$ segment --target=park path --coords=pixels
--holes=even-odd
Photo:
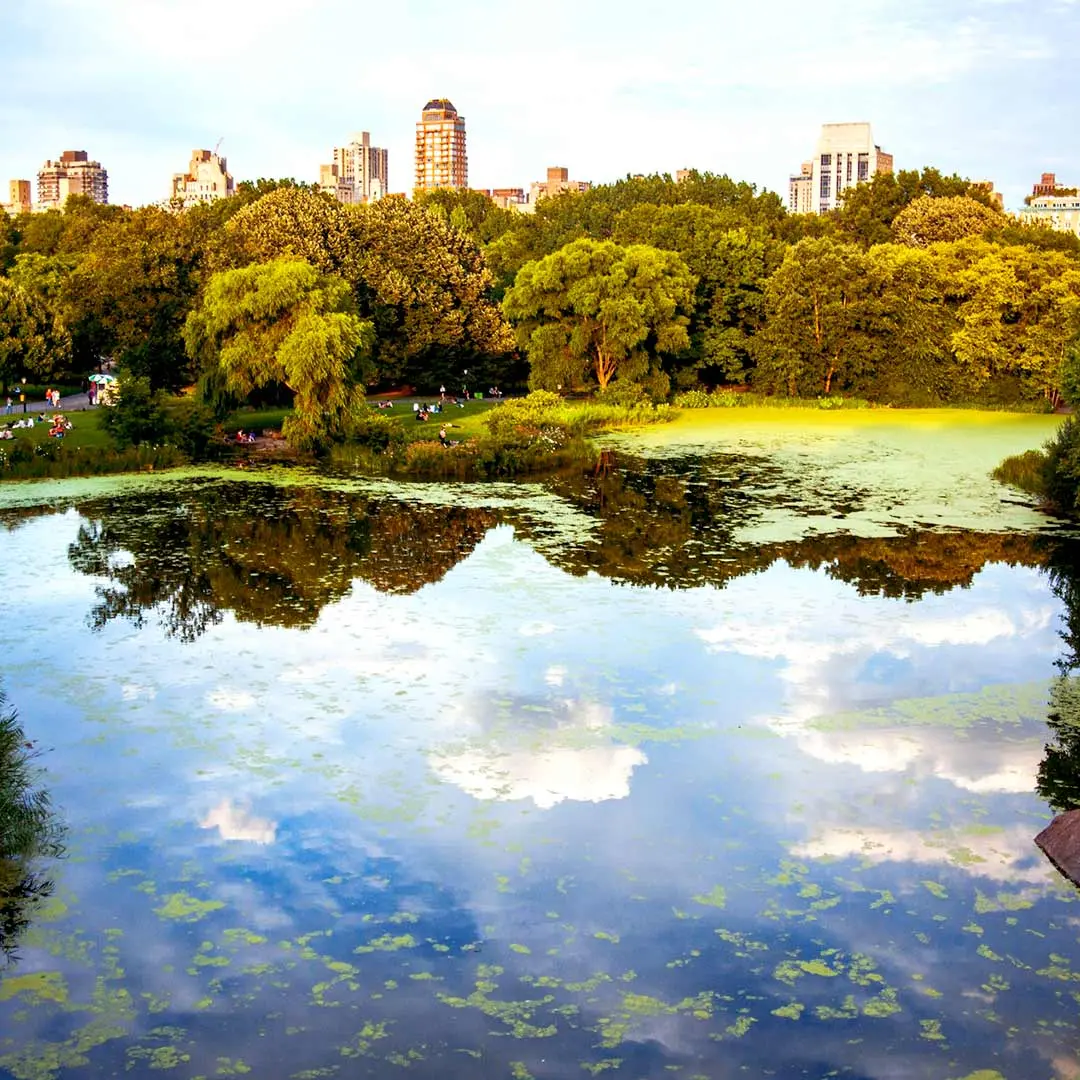
[[[53,406],[46,403],[43,399],[39,400],[26,402],[26,411],[30,413],[80,411],[89,408],[88,395],[85,392],[61,397],[59,409],[55,410]],[[17,416],[23,414],[23,408],[16,398],[13,402],[13,410],[12,415]],[[0,410],[3,406],[3,396],[0,394]]]

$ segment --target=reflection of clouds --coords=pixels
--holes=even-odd
[[[126,682],[121,685],[121,695],[124,701],[132,701],[142,699],[153,700],[157,694],[156,688],[147,685],[131,682]]]
[[[550,686],[558,687],[563,685],[567,674],[567,669],[562,665],[550,665],[545,672],[545,682]]]
[[[1000,744],[1001,758],[983,772],[976,773],[962,760],[944,760],[939,758],[935,772],[938,777],[947,780],[968,791],[978,794],[1026,794],[1034,790],[1039,766],[1043,756],[1043,745],[1038,740],[1021,744]],[[964,759],[963,748],[954,745],[955,756]]]
[[[549,809],[561,801],[598,802],[629,797],[633,768],[648,762],[644,753],[633,747],[608,743],[607,733],[614,721],[611,707],[596,702],[565,699],[556,706],[554,718],[547,727],[531,730],[532,745],[523,745],[523,735],[530,733],[528,723],[489,736],[477,746],[453,753],[431,755],[431,767],[442,780],[453,783],[475,798],[507,800],[531,799],[540,809]]]
[[[431,766],[442,779],[456,784],[475,798],[508,800],[531,799],[541,809],[548,809],[563,801],[597,802],[626,798],[630,793],[630,778],[634,768],[647,762],[646,755],[636,748],[624,746],[605,746],[580,749],[564,748],[536,751],[521,750],[505,754],[495,752],[471,751],[436,759]]]
[[[247,841],[262,845],[272,844],[276,836],[276,826],[274,822],[258,817],[248,810],[233,806],[230,799],[226,798],[209,811],[199,824],[204,829],[217,829],[224,840]]]
[[[206,700],[209,704],[222,711],[229,712],[242,712],[252,708],[255,703],[253,695],[245,691],[238,691],[222,688],[209,692],[206,696]]]
[[[825,763],[854,765],[866,773],[903,772],[913,769],[951,783],[964,790],[977,794],[1024,794],[1034,790],[1043,748],[1040,740],[1013,741],[992,739],[974,744],[951,733],[928,728],[912,727],[908,729],[823,731],[810,728],[795,730],[789,726],[783,733],[793,735],[803,752]]]
[[[518,632],[524,637],[543,636],[552,634],[556,629],[555,625],[549,622],[541,621],[536,621],[521,625]]]
[[[1045,886],[1052,876],[1044,863],[1034,857],[1031,832],[1021,826],[990,833],[930,833],[902,829],[829,827],[812,839],[795,845],[791,849],[795,858],[846,858],[859,857],[874,863],[901,862],[924,864],[948,864],[967,871],[978,877],[1010,884],[1027,884]]]
[[[994,663],[992,649],[1004,655],[1024,639],[1026,653],[1037,647],[1040,637],[1053,642],[1052,626],[1056,608],[1033,573],[1028,597],[1005,605],[991,582],[990,587],[926,599],[917,605],[877,604],[849,593],[828,589],[818,577],[789,571],[784,601],[725,610],[723,621],[699,626],[695,632],[711,652],[751,657],[777,663],[784,692],[782,708],[757,718],[778,734],[793,739],[805,754],[830,764],[851,764],[869,773],[923,770],[976,794],[1031,791],[1042,749],[1034,744],[997,741],[976,751],[956,734],[925,724],[905,727],[901,718],[891,730],[858,729],[857,717],[840,732],[816,730],[819,720],[848,708],[851,699],[869,693],[871,700],[889,697],[887,685],[868,675],[861,684],[857,673],[870,663],[914,666],[916,671],[931,671],[943,691],[953,691],[969,669],[977,685],[1002,674]],[[924,660],[927,650],[935,650],[933,666]]]

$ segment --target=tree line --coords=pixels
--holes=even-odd
[[[444,192],[346,207],[308,186],[268,180],[241,184],[234,198],[180,212],[100,206],[76,196],[60,211],[0,220],[0,379],[45,381],[85,375],[107,356],[154,388],[175,389],[198,382],[204,400],[221,409],[246,399],[294,402],[294,438],[311,444],[348,425],[368,387],[407,383],[423,391],[501,386],[615,392],[661,399],[684,390],[737,384],[792,397],[848,394],[896,404],[1045,401],[1055,405],[1067,386],[1080,324],[1080,238],[1017,222],[989,205],[985,191],[961,178],[926,169],[878,177],[849,191],[839,211],[824,217],[790,215],[776,195],[723,176],[694,173],[679,183],[666,176],[635,178],[542,200],[530,216],[501,209],[479,192]]]

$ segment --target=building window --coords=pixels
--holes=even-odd
[[[852,179],[852,159],[850,153],[847,158],[846,165],[846,180],[850,183]]]
[[[820,180],[820,198],[827,201],[831,196],[831,176],[827,173],[822,173]]]
[[[869,179],[869,155],[865,153],[860,153],[858,157],[858,180],[862,182]]]
[[[832,162],[832,158],[831,154],[821,154],[821,164],[822,168],[826,168],[830,167]]]

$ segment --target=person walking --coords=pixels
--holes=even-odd
[[[5,415],[11,415],[13,412],[13,403],[12,399],[9,394],[6,398],[4,411]]]

